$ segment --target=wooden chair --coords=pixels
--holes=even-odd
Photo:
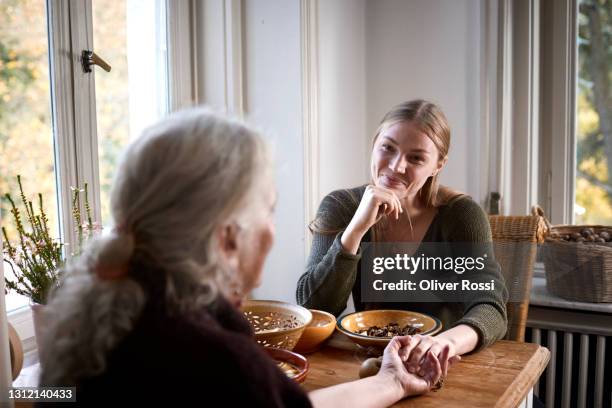
[[[547,229],[540,207],[534,206],[531,216],[503,216],[493,215],[488,217],[491,227],[496,259],[500,265],[510,296],[507,306],[508,327],[505,339],[523,342],[524,338],[529,304],[534,262],[536,258],[537,244],[543,242]]]

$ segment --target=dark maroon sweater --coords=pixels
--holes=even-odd
[[[109,354],[107,368],[103,374],[82,380],[77,386],[77,405],[113,405],[128,402],[143,404],[189,402],[188,406],[301,407],[311,407],[310,402],[305,392],[282,372],[254,340],[252,329],[242,313],[222,297],[196,316],[172,317],[166,313],[164,303],[156,298],[161,293],[154,291],[149,293],[149,300],[133,331]]]

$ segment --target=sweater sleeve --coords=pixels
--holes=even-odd
[[[455,322],[453,326],[464,324],[471,326],[478,334],[479,339],[475,351],[480,350],[490,345],[504,336],[507,329],[507,320],[506,303],[508,299],[508,292],[498,263],[495,259],[493,248],[491,231],[487,216],[479,205],[470,198],[461,198],[452,204],[452,210],[445,222],[449,227],[448,240],[452,242],[469,243],[474,243],[479,252],[484,248],[488,257],[484,269],[478,272],[478,276],[474,277],[480,282],[487,282],[494,280],[495,290],[491,291],[480,291],[474,296],[467,298],[463,303],[464,310],[462,318]],[[479,256],[483,254],[473,254]]]
[[[361,252],[354,254],[349,253],[342,248],[341,239],[344,230],[352,218],[356,208],[351,205],[355,200],[348,196],[346,190],[340,190],[331,193],[324,198],[316,214],[320,224],[326,226],[330,233],[314,231],[311,251],[307,263],[306,270],[298,280],[296,295],[297,303],[305,307],[323,310],[338,316],[345,309],[357,277],[359,260],[361,259]]]

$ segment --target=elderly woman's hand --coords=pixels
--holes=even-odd
[[[396,336],[391,339],[384,352],[381,368],[377,375],[389,378],[389,381],[394,381],[398,386],[402,393],[402,398],[427,392],[437,383],[443,374],[447,372],[449,361],[448,355],[450,350],[447,346],[443,348],[438,359],[431,352],[427,352],[421,365],[422,375],[414,374],[407,371],[405,365],[411,350],[415,347],[410,347],[414,342],[410,336]]]

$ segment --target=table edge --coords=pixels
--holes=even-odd
[[[547,367],[550,360],[550,352],[546,347],[538,346],[537,350],[524,367],[521,372],[512,382],[500,399],[500,404],[495,405],[498,408],[516,408],[529,393],[529,389],[533,388],[533,386],[527,389],[522,394],[517,392],[518,382],[521,378],[521,374],[525,373],[526,371],[533,370],[537,373],[536,378],[539,379],[539,378]]]

